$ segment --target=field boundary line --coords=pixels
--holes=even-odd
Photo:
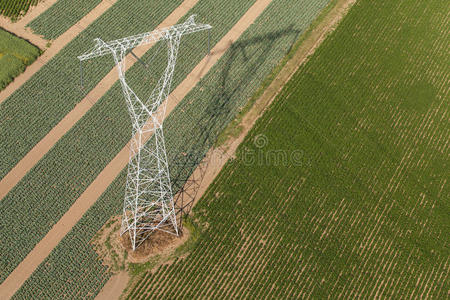
[[[16,23],[12,23],[10,20],[3,16],[0,16],[0,27],[22,39],[23,39],[36,46],[41,50],[44,51],[47,47],[47,43],[50,42],[46,40],[40,36],[35,34],[28,29],[19,25]]]
[[[102,194],[113,181],[127,165],[129,160],[129,154],[130,140],[102,171],[45,236],[28,254],[25,258],[11,273],[0,286],[0,293],[6,298],[11,298],[15,293],[31,275],[34,271],[45,259]],[[167,102],[166,118],[175,107],[191,90],[200,80],[224,54],[228,48],[233,44],[256,19],[273,0],[257,0],[218,43],[211,50],[210,55],[206,55],[178,86],[172,92],[167,99],[175,99],[177,103]],[[152,136],[150,134],[144,137],[146,141]],[[164,102],[160,107],[165,106]]]
[[[99,17],[117,2],[117,0],[105,0],[101,2],[80,20],[72,26],[65,32],[52,42],[51,47],[44,51],[44,53],[40,56],[18,76],[3,90],[0,93],[0,105],[4,101],[25,83],[29,79],[36,73],[68,44]],[[47,43],[46,39],[44,43]],[[46,48],[44,47],[40,49]]]
[[[45,155],[93,106],[99,100],[103,97],[118,80],[116,68],[114,66],[110,71],[70,112],[65,115],[63,119],[48,132],[45,137],[40,140],[4,177],[0,182],[0,202],[20,181]],[[180,15],[184,16],[199,0],[184,0],[168,17],[159,24],[156,28],[163,28],[175,24],[181,18]],[[140,58],[155,44],[150,44],[135,49],[134,54]],[[132,59],[132,54],[127,55],[128,62],[126,65],[126,70],[132,67],[138,60]]]

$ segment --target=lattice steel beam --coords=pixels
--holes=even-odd
[[[108,54],[112,54],[118,70],[120,82],[132,123],[132,135],[124,204],[121,234],[129,232],[133,251],[155,230],[161,230],[178,235],[178,229],[174,204],[163,132],[163,121],[168,97],[175,67],[181,36],[212,28],[206,24],[196,24],[192,15],[186,22],[158,30],[107,42],[97,38],[95,47],[90,51],[78,57],[79,62]],[[133,91],[125,80],[125,58],[128,52],[136,47],[160,41],[165,39],[168,44],[168,64],[163,74],[147,100],[140,99]],[[153,135],[146,144],[144,136]]]

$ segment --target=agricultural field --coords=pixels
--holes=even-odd
[[[27,13],[27,11],[31,8],[29,7],[36,6],[39,1],[40,0],[0,0],[0,15],[2,15],[8,17],[13,20],[15,20],[21,16]]]
[[[196,240],[190,240],[188,253],[166,265],[128,267],[134,284],[127,288],[128,299],[158,298],[314,298],[337,297],[444,298],[448,292],[449,244],[449,192],[447,180],[450,128],[447,116],[449,95],[448,80],[448,5],[438,0],[422,2],[407,0],[391,3],[358,0],[337,28],[296,72],[252,130],[196,206],[188,221]],[[246,111],[309,33],[310,28],[341,0],[284,0],[198,0],[154,1],[110,0],[102,13],[88,15],[94,20],[70,41],[21,86],[0,102],[0,184],[44,140],[79,107],[90,105],[68,129],[0,200],[0,294],[5,283],[47,237],[91,187],[98,187],[98,180],[130,141],[131,124],[121,90],[111,57],[107,56],[83,63],[83,88],[77,56],[92,48],[95,38],[110,40],[152,30],[182,6],[187,6],[176,22],[181,23],[194,13],[198,22],[211,24],[210,41],[213,51],[208,59],[220,58],[183,97],[168,99],[177,106],[165,118],[165,137],[173,191],[177,192],[209,150],[215,147],[229,124]],[[118,168],[107,188],[95,190],[92,203],[68,230],[17,288],[12,299],[93,299],[114,274],[94,249],[93,240],[111,217],[121,214],[127,168]],[[55,40],[103,2],[58,0],[25,26],[48,40]],[[127,61],[127,82],[140,97],[145,97],[167,65],[166,45],[160,41],[140,57],[152,67],[147,70],[133,58]],[[208,34],[204,32],[183,37],[171,89],[175,91],[207,57]],[[254,4],[267,5],[231,44],[225,39]]]
[[[1,224],[18,226],[16,233],[20,232],[21,240],[15,240],[13,234],[4,236],[10,245],[1,250],[6,254],[2,262],[5,270],[11,272],[23,258],[79,196],[113,157],[128,141],[131,128],[119,85],[115,84],[80,121],[26,176],[0,203],[8,216]],[[305,6],[298,6],[297,10],[289,10],[286,1],[274,1],[241,38],[232,51],[221,59],[195,90],[186,97],[167,122],[166,135],[174,177],[181,172],[172,161],[187,147],[201,158],[213,143],[216,136],[258,87],[266,76],[279,62],[328,1],[305,1]],[[88,242],[97,230],[113,215],[119,213],[122,202],[124,180],[117,180],[107,193],[114,190],[114,198],[103,196],[43,263],[18,292],[15,296],[26,298],[37,293],[55,298],[60,292],[66,294],[81,293],[85,295],[98,292],[110,275]],[[68,93],[58,88],[54,91],[43,91],[41,97],[55,103],[54,107],[48,107],[48,103],[36,103],[35,110],[41,111],[70,109],[69,101],[81,101],[83,94],[76,92],[79,73],[74,59],[65,53],[73,53],[71,48],[82,49],[80,41],[86,41],[87,37],[82,36],[64,48],[48,65],[52,68],[40,70],[49,77],[48,86],[57,87],[49,80],[64,80],[63,85],[76,91],[59,99],[50,93]],[[252,2],[228,1],[222,4],[221,10],[216,10],[218,4],[200,0],[186,15],[197,14],[202,21],[214,24],[215,28],[211,33],[211,45],[215,44],[249,8]],[[206,54],[207,35],[198,34],[183,41],[173,85],[175,87]],[[105,30],[104,34],[119,28],[126,1],[119,1],[88,28],[86,34],[91,37],[93,32]],[[86,66],[85,91],[92,90],[105,73],[98,74],[98,69],[110,70],[113,66],[104,60],[94,61]],[[146,71],[137,65],[128,70],[127,77],[138,93],[143,93],[147,87],[139,84]],[[163,54],[157,47],[146,53],[142,60],[147,61],[153,58],[155,73],[165,68]],[[23,95],[13,94],[3,105],[12,104],[5,112],[18,111]],[[10,126],[20,126],[32,134],[35,130],[44,135],[47,127],[19,124],[15,121]],[[219,98],[228,103],[221,114],[213,115],[216,105],[220,105]],[[210,122],[195,132],[188,129],[206,118]],[[37,119],[37,116],[23,115],[24,118],[35,118],[39,122],[56,122],[57,118]],[[68,291],[67,281],[76,282],[79,289]],[[242,81],[242,76],[251,69],[255,70],[254,76]],[[244,49],[254,58],[247,60],[241,56]],[[73,66],[74,70],[60,70],[64,62],[68,66]],[[33,232],[27,229],[24,222],[33,222]],[[71,257],[74,263],[68,264],[60,256]],[[30,206],[37,207],[27,214],[20,213]],[[32,91],[33,87],[27,83],[18,93],[26,89]],[[180,134],[185,136],[188,143],[178,140]],[[189,51],[203,44],[202,51]],[[70,76],[57,76],[69,71],[74,73]],[[209,133],[209,137],[202,143],[197,143]],[[154,14],[163,19],[163,14],[159,11]],[[66,278],[66,281],[57,281],[51,278]],[[141,9],[143,19],[148,9]],[[54,172],[64,165],[64,172]],[[301,20],[294,22],[299,15],[303,16]],[[41,289],[50,284],[52,289]],[[186,108],[193,114],[183,113]],[[88,282],[99,282],[99,284],[84,284]],[[225,15],[221,11],[234,12]],[[178,127],[184,123],[181,133]],[[43,197],[47,202],[41,206]],[[28,198],[26,203],[19,199]],[[17,217],[26,219],[18,222]],[[284,19],[279,10],[285,13]],[[29,137],[36,141],[40,138]],[[217,87],[222,87],[219,94]],[[32,188],[34,193],[27,193]],[[17,143],[17,138],[11,137]],[[21,158],[16,156],[15,161]],[[44,187],[41,182],[47,183]]]
[[[4,89],[14,78],[24,71],[26,67],[36,60],[36,59],[41,53],[40,49],[20,38],[0,28],[0,90]]]
[[[450,124],[449,120],[448,49],[449,40],[448,5],[441,1],[378,1],[362,0],[357,2],[336,30],[315,53],[308,63],[299,69],[239,147],[236,159],[229,161],[195,208],[194,215],[202,231],[190,256],[159,267],[156,271],[145,273],[129,295],[128,299],[193,298],[291,298],[341,298],[446,299],[449,289],[450,239],[450,190],[448,186]]]

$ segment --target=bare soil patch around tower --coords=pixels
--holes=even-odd
[[[154,231],[141,245],[134,250],[132,248],[130,236],[127,232],[121,235],[121,216],[114,216],[101,228],[92,241],[93,246],[95,250],[101,258],[104,264],[108,266],[113,273],[118,273],[122,271],[128,271],[128,267],[129,263],[138,264],[146,263],[154,259],[163,262],[165,258],[170,258],[176,249],[187,241],[190,235],[189,229],[185,228],[180,232],[178,236],[173,234],[158,230]]]

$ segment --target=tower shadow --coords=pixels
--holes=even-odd
[[[196,115],[184,112],[183,118],[190,121],[186,124],[196,124],[195,128],[177,128],[177,139],[182,135],[182,140],[179,144],[178,151],[174,151],[174,147],[168,146],[168,157],[172,189],[178,222],[182,231],[183,220],[191,211],[199,189],[210,163],[214,163],[210,157],[206,157],[207,152],[214,144],[219,134],[236,115],[239,107],[247,102],[242,100],[241,90],[251,85],[260,85],[261,81],[257,77],[258,72],[266,61],[270,59],[271,49],[276,46],[280,38],[288,36],[291,40],[288,52],[290,51],[301,32],[291,25],[286,28],[242,41],[238,41],[232,44],[225,57],[225,61],[220,69],[214,71],[220,73],[220,79],[201,88],[217,91],[208,99],[211,99],[201,112],[196,111]],[[246,75],[236,76],[236,72]]]

